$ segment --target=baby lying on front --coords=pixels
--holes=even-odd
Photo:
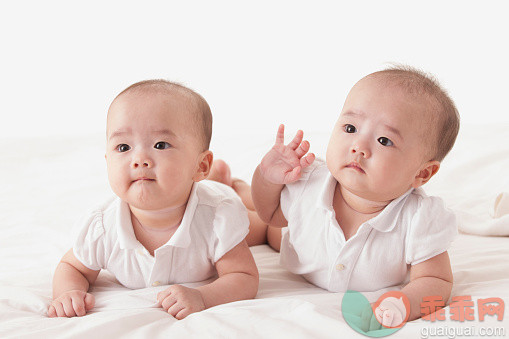
[[[250,212],[251,229],[247,239],[250,246],[266,242],[281,253],[281,263],[292,272],[301,275],[315,285],[334,292],[359,291],[374,291],[399,285],[409,282],[401,291],[410,299],[409,321],[421,317],[420,304],[424,296],[441,296],[446,302],[451,294],[453,278],[447,250],[458,231],[454,214],[446,208],[440,198],[427,196],[421,187],[436,174],[443,159],[453,146],[459,130],[459,116],[453,102],[438,83],[422,72],[409,68],[400,67],[373,73],[363,78],[351,89],[329,141],[325,162],[318,160],[309,151],[310,146],[300,130],[288,145],[284,145],[284,126],[279,127],[275,145],[264,157],[253,175],[251,201],[249,185],[238,180],[231,180],[228,166],[222,161],[216,162],[212,177],[233,187],[241,197]],[[380,307],[365,322],[370,329],[381,324],[394,327],[393,319],[406,318],[398,310]]]
[[[212,306],[237,300],[254,298],[258,288],[258,272],[252,255],[244,239],[248,232],[249,223],[245,207],[232,189],[216,182],[202,180],[208,176],[213,160],[212,152],[208,150],[211,137],[212,119],[209,106],[201,96],[188,88],[163,80],[149,80],[132,85],[118,95],[109,108],[107,122],[107,143],[106,158],[110,185],[117,197],[94,210],[81,222],[81,230],[72,249],[65,254],[55,272],[53,284],[53,300],[48,309],[48,316],[81,316],[94,307],[94,297],[88,291],[102,269],[108,269],[125,287],[136,288],[172,284],[169,288],[159,293],[157,299],[164,310],[178,319]],[[217,274],[219,278],[208,284],[194,289],[177,284],[207,280]]]
[[[300,130],[288,145],[284,145],[284,127],[280,126],[274,147],[264,156],[253,177],[252,192],[254,204],[261,219],[270,225],[289,225],[280,242],[282,263],[291,271],[301,275],[314,284],[331,291],[373,291],[405,283],[408,271],[410,282],[401,290],[410,300],[410,321],[421,316],[420,304],[424,296],[442,296],[446,302],[451,294],[453,279],[447,249],[458,232],[454,214],[446,209],[441,198],[427,196],[421,188],[440,169],[440,163],[453,146],[459,129],[459,116],[453,102],[437,83],[422,73],[412,69],[397,68],[373,73],[363,78],[351,89],[329,141],[325,162],[314,160],[314,154],[307,154],[310,146]],[[387,310],[390,317],[395,310]]]

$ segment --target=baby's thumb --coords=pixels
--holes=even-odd
[[[287,173],[286,174],[284,180],[283,179],[284,184],[288,184],[298,180],[301,176],[301,166],[297,166],[291,171]]]
[[[85,306],[86,311],[87,311],[93,308],[95,304],[95,298],[92,294],[88,293],[87,293],[84,300]]]

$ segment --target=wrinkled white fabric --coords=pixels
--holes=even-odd
[[[501,217],[509,214],[509,193],[507,192],[503,192],[499,194],[498,194],[493,203],[492,209],[490,211],[491,216],[494,218],[499,218]]]

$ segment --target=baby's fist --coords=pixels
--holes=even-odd
[[[196,289],[190,288],[180,285],[173,285],[161,292],[157,295],[157,299],[164,310],[174,317],[179,320],[183,319],[191,313],[202,311],[206,308],[203,299],[202,294]]]
[[[84,316],[89,310],[93,308],[95,303],[95,299],[93,295],[89,293],[79,290],[72,290],[64,293],[57,298],[53,300],[48,308],[47,313],[49,317],[65,317]]]
[[[383,326],[392,328],[400,326],[406,318],[406,311],[404,303],[402,298],[398,299],[393,297],[386,297],[375,310],[375,315],[377,319]]]

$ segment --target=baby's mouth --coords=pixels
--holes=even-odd
[[[132,183],[137,182],[151,182],[156,180],[154,179],[153,179],[145,177],[140,177],[138,178],[132,181],[134,182]]]
[[[356,162],[352,162],[350,163],[344,167],[349,168],[350,168],[355,170],[361,173],[365,173],[365,172],[360,165]]]

